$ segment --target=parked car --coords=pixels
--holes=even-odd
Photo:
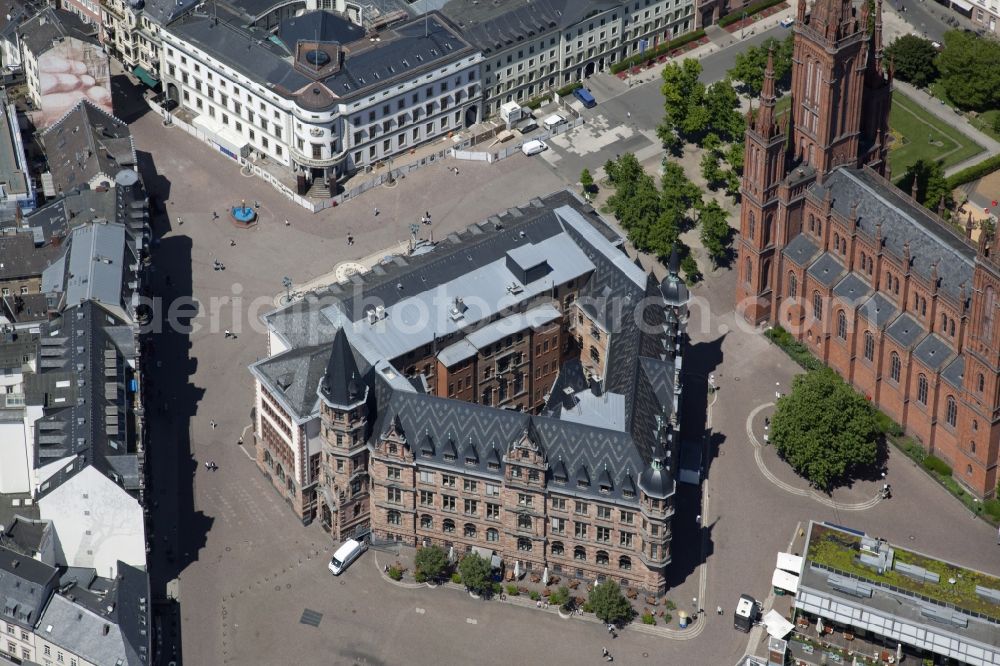
[[[351,563],[367,550],[367,544],[353,539],[347,539],[337,550],[332,557],[328,566],[329,570],[336,576],[341,574]]]
[[[792,17],[787,17],[779,22],[781,26],[787,28],[791,27],[795,23],[795,19]]]
[[[581,101],[586,108],[591,108],[597,105],[596,100],[588,89],[582,87],[574,89],[573,93],[576,98]]]
[[[522,153],[526,156],[533,156],[547,150],[548,146],[541,140],[534,140],[528,141],[521,145]]]
[[[558,114],[553,114],[543,119],[543,124],[546,129],[552,129],[562,124],[567,122],[565,118]]]

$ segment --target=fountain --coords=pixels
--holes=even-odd
[[[256,222],[257,214],[253,207],[246,205],[245,198],[238,207],[235,206],[230,209],[230,214],[234,222],[241,226],[251,226]]]

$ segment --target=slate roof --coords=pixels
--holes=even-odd
[[[29,518],[18,514],[12,521],[1,523],[3,530],[0,534],[0,546],[32,558],[40,551],[44,541],[51,537],[53,529],[51,521]],[[4,501],[9,501],[5,496]]]
[[[963,387],[965,361],[963,355],[959,355],[942,371],[941,376],[944,380],[954,387],[959,389]]]
[[[783,254],[797,265],[802,266],[807,266],[818,251],[817,245],[804,233],[800,233],[791,240],[782,250]]]
[[[828,288],[834,285],[844,273],[845,270],[842,264],[829,252],[824,252],[808,269],[808,275],[823,286]]]
[[[884,327],[896,317],[898,311],[894,304],[886,297],[880,293],[876,293],[859,307],[858,313],[873,324],[878,328]]]
[[[129,128],[125,123],[85,100],[81,101],[40,135],[57,192],[66,192],[88,183],[97,176],[103,176],[112,184],[116,174],[123,169],[133,169],[137,164],[135,150]]]
[[[23,45],[32,53],[37,56],[53,47],[59,41],[68,37],[98,45],[96,27],[85,22],[75,14],[69,11],[46,6],[31,18],[23,22],[18,30],[18,34]]]
[[[325,399],[332,404],[347,407],[353,405],[364,398],[362,390],[358,368],[344,329],[338,330],[334,338],[326,370],[320,384],[320,389]]]
[[[0,235],[0,280],[11,280],[19,278],[41,277],[42,271],[55,260],[61,252],[57,248],[47,247],[36,247],[32,234],[20,232],[9,235]]]
[[[870,238],[875,239],[877,225],[881,222],[881,232],[887,250],[900,259],[904,254],[904,243],[908,242],[913,271],[925,280],[930,281],[933,264],[937,263],[937,270],[941,289],[956,300],[960,296],[962,282],[971,284],[976,250],[967,240],[932,213],[876,174],[867,169],[840,167],[827,176],[822,184],[814,183],[809,189],[821,200],[829,190],[833,208],[845,218],[850,219],[852,206],[857,205],[858,226]]]
[[[487,55],[530,38],[550,32],[557,32],[566,27],[574,25],[589,15],[623,5],[619,0],[508,0],[504,2],[471,2],[467,0],[452,0],[442,7],[442,12],[458,26],[466,37]]]
[[[918,344],[914,351],[914,356],[930,370],[935,371],[942,369],[947,362],[952,358],[953,354],[951,346],[942,338],[935,333],[931,333]]]
[[[0,547],[0,615],[5,621],[30,630],[34,629],[50,592],[58,581],[58,570],[42,562],[4,547]]]
[[[867,282],[857,273],[853,272],[849,272],[834,288],[833,292],[835,296],[851,303],[858,303],[871,292],[871,288]]]
[[[260,375],[262,380],[275,390],[271,392],[293,416],[299,419],[305,419],[316,412],[318,399],[317,389],[327,367],[331,355],[330,344],[322,344],[313,346],[294,348],[261,361],[251,366],[253,372]]]
[[[399,82],[416,78],[429,71],[473,54],[474,50],[442,16],[434,12],[417,19],[394,25],[380,32],[378,42],[369,42],[364,35],[343,44],[346,54],[340,68],[325,68],[314,75],[308,68],[295,66],[296,42],[288,40],[314,41],[314,35],[324,31],[330,38],[349,38],[357,33],[346,26],[331,27],[345,20],[324,11],[313,11],[297,17],[272,39],[269,32],[253,25],[239,12],[222,5],[208,13],[197,11],[188,13],[167,27],[167,31],[192,44],[243,75],[268,85],[276,92],[316,111],[368,95],[375,90],[394,87]]]
[[[890,324],[886,331],[887,335],[902,346],[904,348],[909,349],[925,332],[922,326],[908,313],[903,313]]]
[[[89,301],[66,309],[61,317],[45,325],[39,339],[39,372],[25,376],[26,402],[44,407],[43,416],[35,422],[35,469],[66,458],[76,459],[67,469],[61,468],[39,487],[39,497],[46,495],[87,465],[92,465],[127,490],[138,489],[140,481],[130,414],[132,397],[127,381],[136,354],[131,327],[112,316],[98,304]]]

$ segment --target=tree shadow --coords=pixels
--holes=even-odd
[[[214,521],[195,507],[193,482],[198,463],[193,457],[190,433],[191,419],[204,392],[190,383],[197,361],[190,356],[190,320],[197,312],[189,306],[183,316],[168,316],[178,299],[190,299],[193,293],[192,272],[192,241],[186,236],[163,236],[170,225],[153,224],[153,269],[148,278],[152,292],[159,300],[156,317],[142,339],[144,364],[147,370],[146,417],[150,438],[149,447],[150,483],[147,527],[151,551],[148,558],[151,590],[160,611],[159,622],[166,623],[175,620],[176,630],[162,635],[161,655],[180,655],[180,600],[170,600],[176,591],[174,582],[185,568],[197,559]],[[150,198],[163,197],[169,190],[169,181],[156,173],[152,155],[139,153],[139,166]]]

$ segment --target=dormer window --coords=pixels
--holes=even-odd
[[[495,462],[489,462],[488,465],[488,469],[491,471],[499,471],[500,467],[500,464]]]
[[[629,499],[631,499],[635,497],[635,492],[631,490],[625,489],[627,490],[623,490],[623,497]]]
[[[476,458],[469,456],[468,455],[465,459],[465,464],[468,466],[474,466],[478,465],[478,461]]]
[[[444,461],[452,462],[456,459],[455,455],[449,453],[445,453],[443,456]]]
[[[589,483],[587,480],[583,479],[579,479],[577,483],[578,487],[581,488],[587,488],[589,487]]]

